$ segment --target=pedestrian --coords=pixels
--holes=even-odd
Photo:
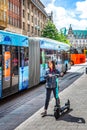
[[[53,61],[49,61],[48,64],[48,68],[49,68],[46,72],[45,79],[46,77],[46,97],[44,111],[45,112],[41,113],[42,117],[46,116],[47,115],[47,111],[50,99],[51,94],[52,90],[55,98],[55,101],[57,106],[60,104],[59,99],[60,98],[56,98],[56,94],[57,80],[56,81],[57,76],[61,73],[56,69],[55,64],[55,62]]]

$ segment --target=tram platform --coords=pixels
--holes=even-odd
[[[55,102],[54,99],[51,100],[49,105],[48,112],[46,117],[41,117],[41,113],[43,112],[44,108],[43,106],[40,110],[39,109],[36,113],[26,120],[21,124],[17,127],[16,126],[15,130],[45,130],[87,130],[87,75],[85,72],[83,75],[67,88],[63,90],[63,91],[59,93],[61,104],[61,106],[63,106],[67,100],[68,99],[69,99],[71,103],[71,107],[70,111],[61,116],[58,120],[55,120],[54,115],[54,110],[53,112]]]

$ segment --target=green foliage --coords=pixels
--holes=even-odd
[[[57,40],[58,40],[58,32],[54,24],[50,21],[48,21],[48,22],[42,31],[42,35],[40,36],[45,37],[52,39]]]
[[[67,36],[65,36],[61,33],[57,32],[59,31],[57,30],[55,25],[50,21],[47,22],[49,23],[47,23],[42,31],[42,35],[40,36],[44,37],[56,40],[62,42],[69,44],[69,42],[66,37]]]
[[[69,41],[66,36],[63,35],[63,33],[59,33],[59,39],[60,37],[59,41],[62,42],[66,43],[70,45],[71,45]]]

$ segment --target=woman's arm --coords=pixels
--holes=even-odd
[[[49,70],[47,68],[45,75],[45,79],[49,77]]]
[[[65,74],[63,72],[59,72],[59,70],[56,70],[56,73],[57,77],[62,76]]]

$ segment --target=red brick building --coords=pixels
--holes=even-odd
[[[0,24],[1,25],[1,29],[5,29],[4,30],[13,32],[22,34],[30,36],[40,36],[41,34],[41,32],[44,27],[44,26],[48,19],[48,15],[45,10],[44,7],[45,9],[45,7],[40,0],[0,0],[0,16],[2,15],[3,17],[3,22],[1,17],[0,19],[0,22],[2,22],[2,24]],[[5,18],[7,19],[4,20],[4,18]]]

